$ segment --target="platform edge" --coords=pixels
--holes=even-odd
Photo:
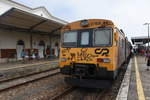
[[[118,93],[117,96],[116,100],[127,100],[128,96],[128,93],[130,82],[131,71],[132,59],[131,59],[128,66],[124,77],[122,82]]]

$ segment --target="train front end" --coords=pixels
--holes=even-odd
[[[113,62],[115,54],[114,52],[115,48],[113,46],[114,37],[113,32],[113,24],[111,21],[105,20],[83,20],[81,21],[76,22],[66,25],[62,30],[62,38],[60,52],[60,60],[59,65],[61,69],[61,73],[67,75],[66,78],[66,82],[70,83],[68,84],[73,84],[77,86],[90,87],[94,87],[98,85],[98,88],[102,82],[99,81],[102,80],[114,79],[115,75],[116,64],[114,63]]]

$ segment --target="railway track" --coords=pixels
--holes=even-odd
[[[117,92],[116,86],[118,89],[119,85],[119,81],[120,82],[122,78],[121,77],[117,79],[114,83],[117,83],[117,85],[113,84],[112,88],[107,90],[97,89],[90,89],[73,87],[66,85],[64,81],[63,81],[64,76],[58,73],[60,73],[60,72],[58,68],[56,68],[50,70],[23,77],[18,78],[0,83],[0,91],[2,91],[2,93],[0,95],[3,95],[3,99],[1,96],[0,99],[3,100],[12,100],[13,97],[13,100],[31,100],[35,99],[42,100],[115,100],[116,97],[115,96]],[[6,97],[10,95],[14,95],[13,96],[6,98]],[[120,75],[123,76],[123,73]],[[20,90],[22,91],[19,91]]]
[[[104,100],[102,99],[106,100],[104,99],[105,97],[108,92],[108,90],[102,90],[96,95],[96,99],[94,100]]]
[[[49,100],[57,100],[64,97],[65,96],[72,92],[77,88],[75,87],[71,87],[69,88],[68,88],[62,92],[58,94],[53,97],[49,98]]]
[[[99,90],[101,89],[95,90],[93,89],[89,91],[86,89],[85,90],[82,88],[78,88],[73,87],[66,89],[66,90],[59,94],[55,96],[48,99],[49,100],[104,100],[106,99],[102,99],[107,95],[105,94],[109,91],[105,90]]]
[[[50,77],[55,75],[60,74],[60,71],[58,67],[54,68],[53,68],[49,70],[45,71],[43,71],[36,73],[24,76],[12,79],[0,82],[0,92],[1,92],[8,89],[16,87],[21,85],[25,85],[24,84],[32,82],[37,81],[43,78]]]
[[[52,100],[115,100],[116,97],[120,86],[122,80],[125,72],[126,71],[126,67],[122,69],[121,70],[121,71],[118,78],[114,81],[112,83],[112,87],[107,89],[95,89],[79,88],[71,88],[64,91],[60,94],[59,94],[52,98],[49,99]],[[124,66],[126,66],[125,64]]]

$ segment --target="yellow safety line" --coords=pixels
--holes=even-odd
[[[0,71],[4,70],[8,70],[18,68],[22,68],[28,66],[36,65],[43,64],[47,64],[52,62],[54,61],[45,61],[47,62],[43,62],[32,64],[26,64],[21,66],[17,66],[8,68],[1,68]]]
[[[136,78],[136,83],[138,96],[139,100],[145,100],[145,97],[142,85],[140,77],[140,75],[137,62],[137,58],[135,56],[135,64]]]

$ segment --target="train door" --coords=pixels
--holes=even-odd
[[[18,60],[22,60],[22,56],[21,53],[22,53],[25,46],[24,43],[24,41],[20,40],[18,41],[17,42],[17,49],[16,47],[17,54],[17,58]]]
[[[40,41],[39,43],[38,50],[39,58],[44,58],[45,45],[44,41]]]

